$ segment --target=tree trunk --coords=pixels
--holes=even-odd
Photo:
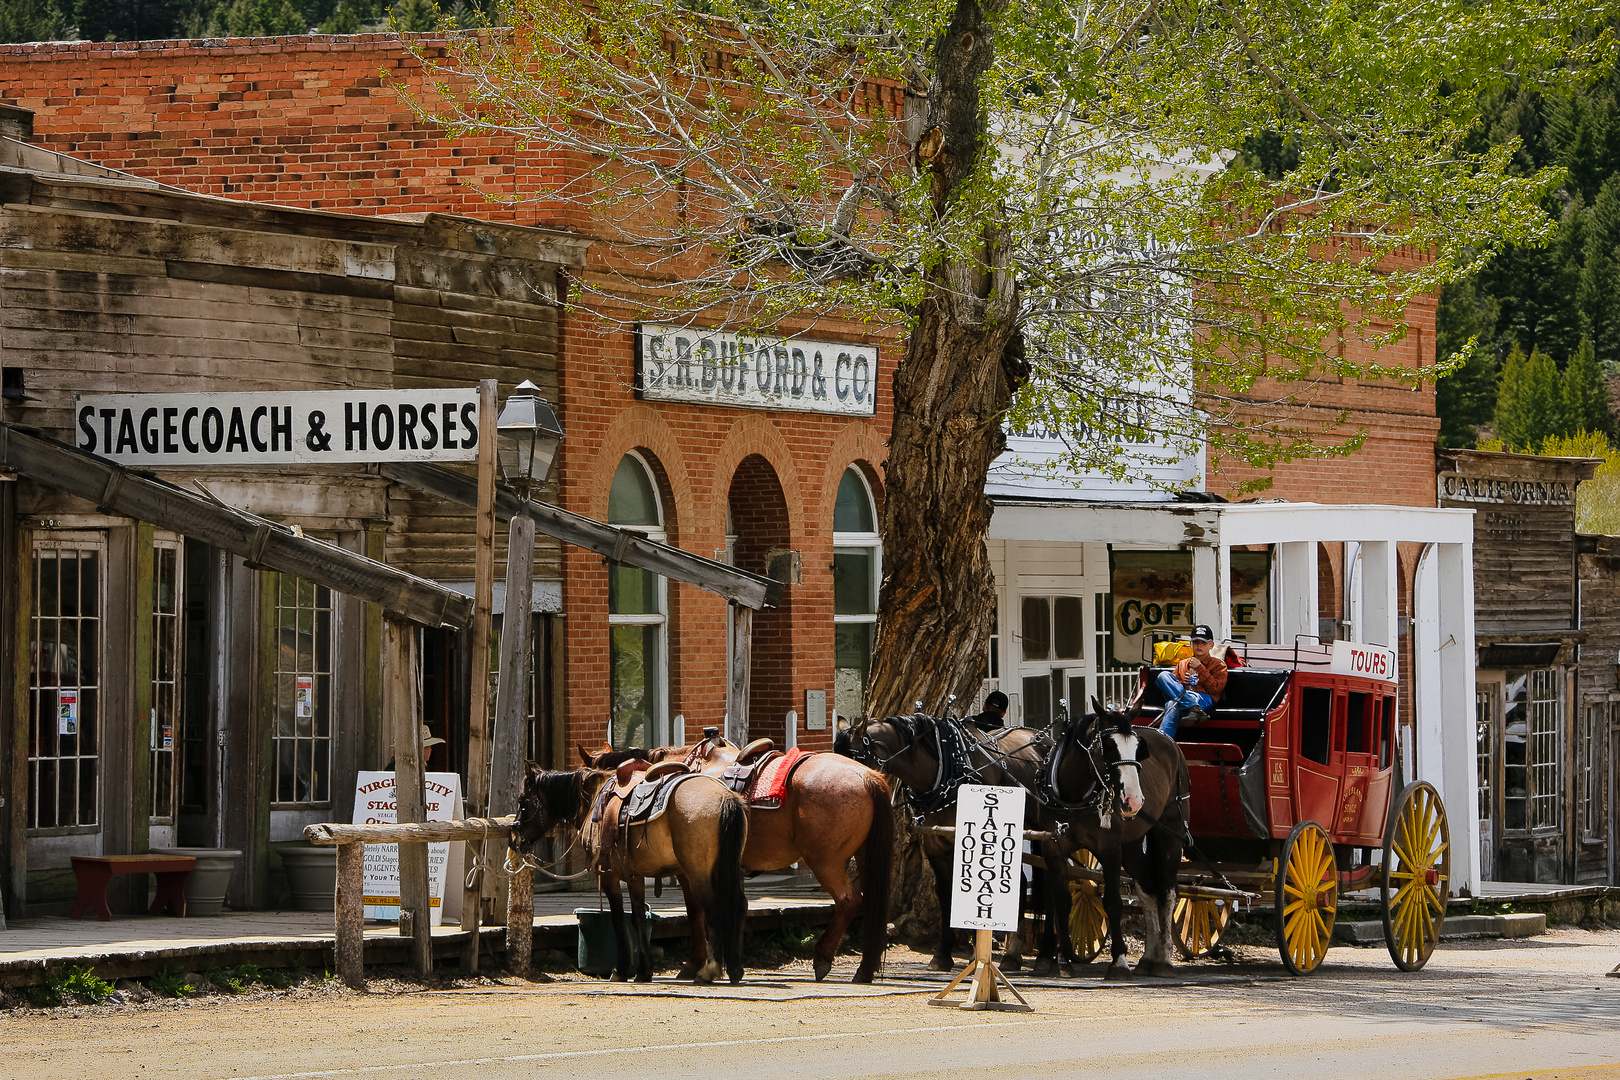
[[[928,123],[916,152],[929,169],[934,207],[940,218],[974,212],[986,223],[974,251],[942,252],[894,379],[894,420],[886,469],[883,511],[884,565],[873,666],[867,683],[866,710],[871,717],[910,712],[917,700],[935,712],[951,692],[963,696],[980,676],[994,608],[994,581],[985,544],[992,509],[984,493],[988,467],[1006,445],[1000,423],[1025,372],[1017,326],[1017,291],[997,205],[960,206],[988,133],[977,85],[994,60],[994,32],[986,12],[996,1],[958,0],[951,24],[936,46]],[[917,903],[932,903],[909,830],[900,831],[891,911],[921,916]]]

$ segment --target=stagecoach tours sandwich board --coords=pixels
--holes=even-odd
[[[950,912],[950,926],[976,930],[974,959],[929,1005],[958,1005],[947,996],[970,975],[973,980],[967,1000],[958,1006],[964,1009],[1030,1011],[1030,1007],[990,959],[992,930],[1017,931],[1019,919],[1024,833],[1025,790],[1018,787],[964,784],[958,789]],[[998,983],[1017,999],[1017,1003],[1000,1000]]]
[[[365,919],[398,920],[401,888],[397,844],[367,844],[364,853],[364,915]],[[431,926],[439,926],[448,906],[454,919],[459,919],[461,888],[451,889],[447,900],[446,881],[461,881],[463,843],[427,843],[429,869]],[[360,771],[358,775],[353,824],[397,824],[394,772]],[[458,773],[426,773],[425,821],[461,820],[465,817]]]

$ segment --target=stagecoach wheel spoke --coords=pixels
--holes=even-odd
[[[1383,847],[1382,918],[1387,946],[1394,963],[1402,971],[1417,971],[1425,965],[1438,941],[1449,893],[1450,867],[1449,831],[1443,802],[1431,784],[1420,781],[1407,786],[1397,797]]]
[[[1090,962],[1100,954],[1108,937],[1107,917],[1102,903],[1100,887],[1090,880],[1070,881],[1071,900],[1069,929],[1072,949],[1076,960],[1083,963]],[[1079,849],[1072,858],[1081,867],[1092,870],[1100,870],[1100,861],[1088,850]]]
[[[1296,825],[1285,842],[1278,863],[1277,880],[1274,884],[1277,940],[1284,965],[1294,975],[1304,975],[1314,971],[1324,960],[1336,917],[1338,893],[1338,879],[1332,846],[1324,830],[1313,821]]]
[[[1180,897],[1177,901],[1173,916],[1175,935],[1178,950],[1184,959],[1195,960],[1209,955],[1224,933],[1230,921],[1231,909],[1229,901],[1219,898],[1197,897]]]

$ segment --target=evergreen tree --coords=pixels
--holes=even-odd
[[[1601,435],[1606,439],[1614,434],[1614,419],[1609,403],[1607,386],[1596,358],[1591,339],[1583,339],[1580,347],[1567,364],[1563,379],[1562,397],[1568,435],[1584,432]]]
[[[0,0],[0,43],[18,43],[77,39],[78,31],[71,14],[71,3],[63,0]]]
[[[1570,434],[1569,425],[1565,411],[1562,381],[1552,359],[1538,349],[1526,356],[1516,343],[1510,351],[1504,364],[1498,386],[1494,425],[1496,437],[1509,449],[1520,452],[1535,452],[1548,436]]]
[[[1499,301],[1482,291],[1473,278],[1442,287],[1436,345],[1439,355],[1452,358],[1473,341],[1475,347],[1464,364],[1437,381],[1437,410],[1441,419],[1439,443],[1442,447],[1474,447],[1480,426],[1492,423],[1495,404],[1498,359],[1495,328],[1499,315]]]

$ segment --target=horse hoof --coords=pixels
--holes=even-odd
[[[1139,964],[1138,969],[1151,977],[1166,978],[1174,977],[1176,971],[1169,962],[1161,960],[1146,964]]]
[[[1030,974],[1034,977],[1047,977],[1051,976],[1054,966],[1053,962],[1049,960],[1039,959],[1032,965]]]
[[[1021,956],[1013,955],[1005,955],[1000,964],[1001,969],[1005,972],[1017,972],[1022,970],[1023,964]]]
[[[696,976],[696,968],[689,965],[681,968],[678,972],[675,977],[677,981],[688,981],[693,980]]]
[[[832,966],[831,961],[814,960],[813,965],[813,970],[816,981],[822,981],[830,971]]]
[[[737,985],[742,981],[744,973],[742,969],[739,968],[728,973],[729,981],[732,985]]]
[[[610,981],[615,982],[624,982],[629,981],[626,973],[615,971],[610,975]]]
[[[1133,972],[1127,967],[1110,965],[1106,970],[1103,977],[1105,981],[1131,981],[1133,978]]]
[[[1076,965],[1069,963],[1060,963],[1057,967],[1057,973],[1058,977],[1066,979],[1072,979],[1077,976]]]
[[[852,983],[859,984],[868,984],[874,982],[874,972],[859,968],[852,979]]]
[[[936,955],[929,961],[928,968],[929,970],[941,972],[951,972],[954,968],[954,961],[949,955]]]

